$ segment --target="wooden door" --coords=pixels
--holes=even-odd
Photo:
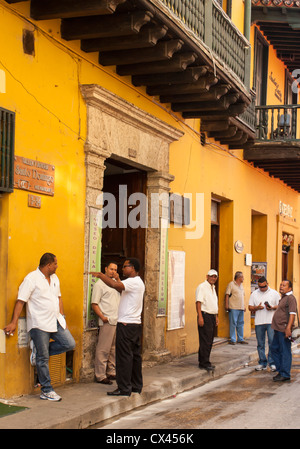
[[[116,228],[110,228],[108,227],[102,230],[102,270],[106,262],[114,260],[118,265],[120,277],[122,274],[121,266],[128,257],[133,257],[138,258],[141,264],[140,276],[143,280],[144,275],[145,253],[145,237],[146,229],[142,227],[133,228],[128,225],[128,218],[133,206],[128,206],[128,199],[132,193],[140,192],[146,194],[146,185],[147,175],[143,172],[135,172],[131,173],[112,175],[104,177],[104,184],[103,191],[113,194],[116,201]],[[120,191],[119,186],[123,185],[127,187],[127,205],[126,210],[127,214],[126,221],[126,227],[120,227],[119,206],[120,199],[119,195]],[[142,212],[147,215],[147,209]]]

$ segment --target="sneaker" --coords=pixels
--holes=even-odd
[[[270,365],[270,368],[272,372],[278,371],[277,370],[275,365],[274,365]]]
[[[255,368],[256,371],[266,370],[268,368],[266,366],[262,365],[257,365]]]
[[[30,362],[32,366],[36,366],[36,348],[34,344],[33,340],[30,340],[30,347],[31,351],[30,358]]]
[[[41,399],[45,400],[56,401],[56,402],[61,401],[62,398],[54,391],[49,391],[51,392],[42,392],[40,396]]]

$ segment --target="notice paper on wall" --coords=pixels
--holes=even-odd
[[[182,328],[185,326],[185,251],[178,251],[172,250],[169,251],[168,272],[168,330]]]

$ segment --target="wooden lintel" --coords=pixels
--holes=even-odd
[[[106,14],[113,14],[119,4],[123,3],[127,0],[41,0],[31,0],[30,11],[30,16],[36,20],[42,20],[60,18],[67,18]]]
[[[191,84],[171,85],[170,86],[166,85],[162,85],[152,86],[146,89],[149,95],[165,95],[178,94],[199,93],[208,91],[212,85],[216,84],[219,80],[214,75],[209,73],[208,75],[202,77],[196,82]]]
[[[148,62],[152,62],[159,61],[168,60],[172,58],[173,54],[181,49],[184,43],[181,39],[173,39],[172,40],[159,42],[156,46],[150,48],[127,50],[122,51],[106,52],[100,52],[99,57],[99,63],[105,66],[114,65],[137,64]]]
[[[100,15],[96,16],[76,18],[66,19],[62,19],[61,24],[61,35],[63,39],[67,40],[86,39],[115,36],[123,36],[138,33],[142,26],[149,22],[153,16],[153,14],[147,11],[138,11],[131,14],[118,14],[103,16]]]
[[[218,100],[229,91],[230,87],[229,85],[217,85],[212,87],[211,87],[209,91],[198,94],[186,94],[180,95],[176,94],[172,95],[164,95],[159,98],[162,103],[172,103],[197,102],[214,101]]]
[[[159,73],[176,72],[183,71],[191,64],[195,61],[197,57],[195,53],[191,52],[187,52],[176,55],[171,59],[166,61],[160,61],[149,63],[134,64],[119,66],[117,66],[117,73],[122,76],[144,74]]]
[[[133,85],[138,86],[153,86],[161,84],[171,85],[172,84],[187,84],[196,82],[202,76],[206,74],[208,70],[208,66],[201,66],[197,67],[189,67],[183,72],[168,73],[147,75],[137,75],[132,77],[132,81]]]
[[[165,26],[153,26],[153,24],[148,24],[143,26],[138,34],[131,35],[127,35],[120,37],[113,37],[90,39],[85,39],[81,41],[81,49],[86,52],[108,51],[127,50],[131,49],[151,47],[157,44],[157,41],[165,36],[167,32],[168,28]]]

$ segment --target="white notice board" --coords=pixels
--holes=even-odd
[[[183,328],[185,325],[185,251],[178,251],[172,250],[169,251],[168,274],[168,330]]]

